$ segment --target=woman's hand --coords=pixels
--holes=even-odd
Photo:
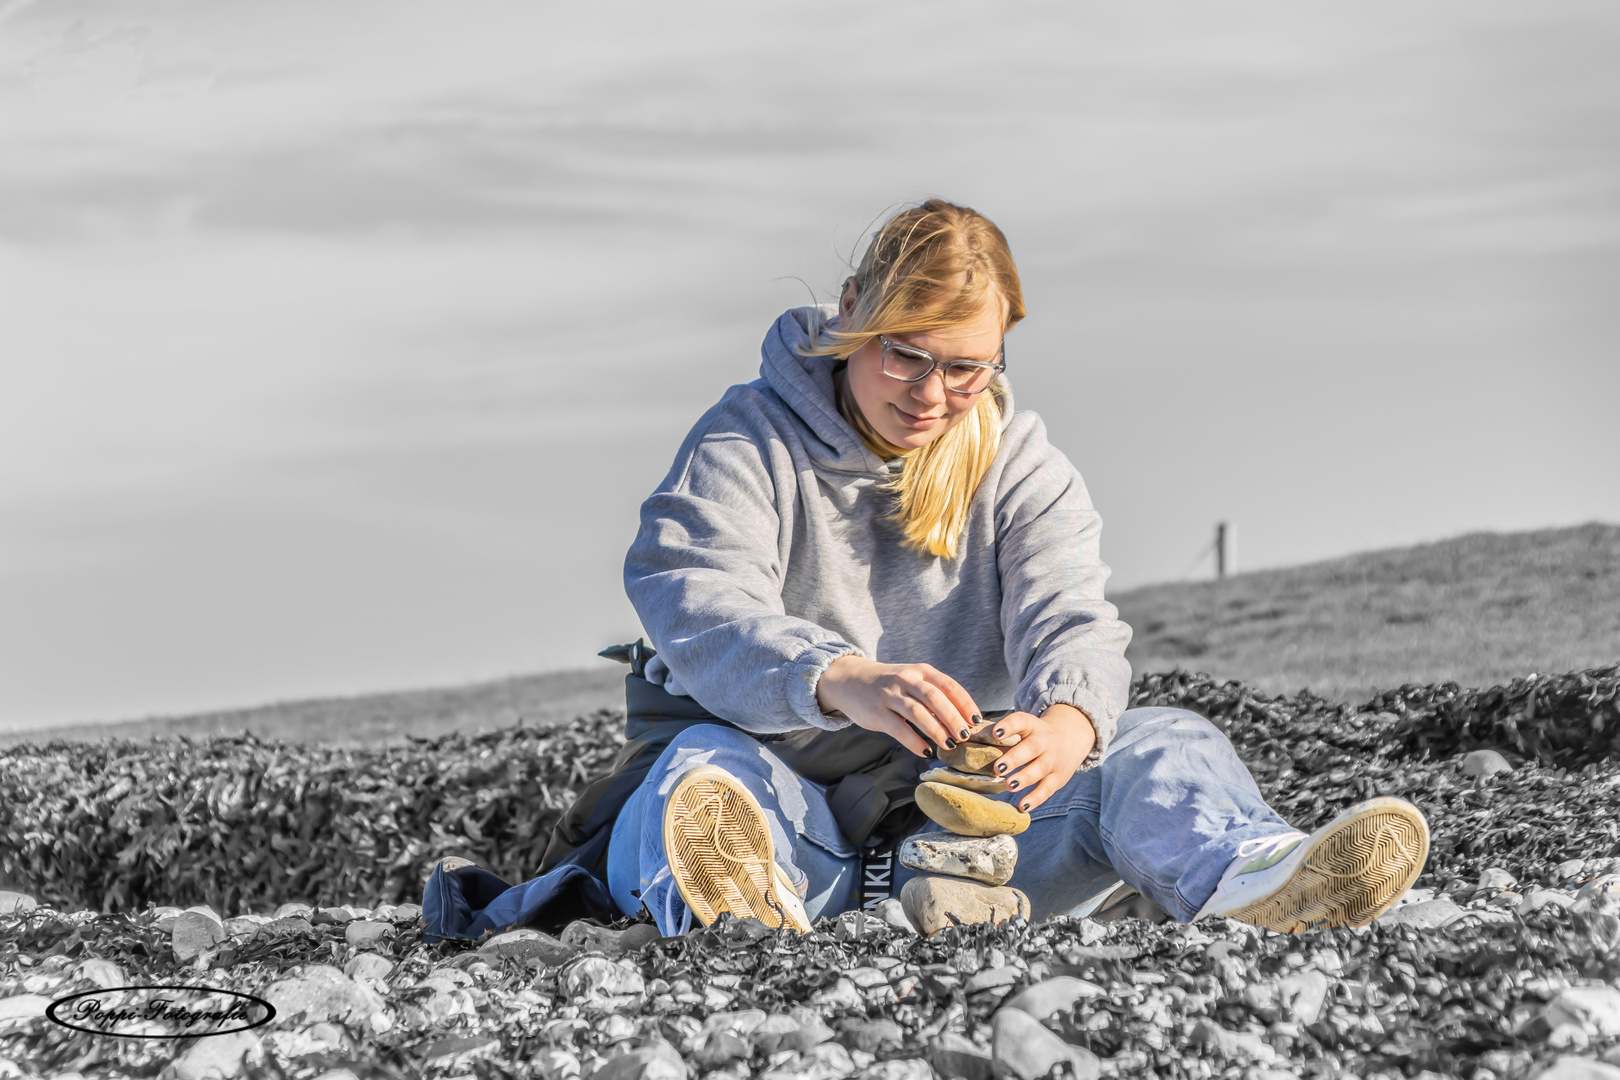
[[[887,734],[921,757],[934,756],[928,741],[942,747],[953,746],[981,722],[978,708],[969,694],[951,678],[928,664],[884,664],[851,654],[834,661],[822,674],[817,687],[817,700],[823,712],[839,712],[859,727]]]
[[[1082,711],[1068,704],[1053,704],[1039,717],[1026,712],[1014,712],[993,723],[992,732],[998,740],[1017,734],[1020,739],[995,762],[995,775],[1008,778],[1008,789],[1016,794],[1025,793],[1015,804],[1024,812],[1032,811],[1068,783],[1095,745],[1096,733],[1089,717]]]

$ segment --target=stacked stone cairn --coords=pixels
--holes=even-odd
[[[1030,816],[1007,803],[987,796],[1008,791],[1006,780],[994,774],[995,762],[1020,736],[994,741],[988,724],[966,741],[939,751],[940,764],[921,774],[915,795],[917,804],[943,832],[920,833],[904,840],[899,850],[900,864],[920,872],[901,889],[903,911],[922,935],[928,936],[954,925],[1002,922],[1016,916],[1031,917],[1030,901],[1023,892],[1006,884],[1013,876],[1019,850],[1014,837],[1028,829]]]

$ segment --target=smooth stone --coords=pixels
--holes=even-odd
[[[1249,1032],[1236,1032],[1227,1030],[1214,1021],[1205,1018],[1197,1021],[1190,1034],[1190,1041],[1195,1045],[1209,1045],[1232,1060],[1249,1059],[1258,1062],[1268,1064],[1276,1059],[1276,1051],[1259,1035]]]
[[[1435,899],[1393,908],[1375,921],[1382,925],[1406,925],[1425,930],[1441,928],[1465,916],[1463,909],[1449,898],[1441,897]]]
[[[566,944],[540,931],[527,928],[520,928],[494,936],[478,948],[477,955],[491,962],[509,958],[519,961],[536,960],[548,966],[554,966],[578,956],[580,949],[576,946]]]
[[[1513,767],[1502,754],[1492,749],[1480,749],[1468,753],[1463,759],[1460,768],[1464,775],[1478,777],[1513,771]]]
[[[563,944],[574,946],[582,950],[599,951],[616,958],[661,938],[658,928],[652,923],[637,923],[619,931],[582,920],[576,920],[564,928],[559,939]]]
[[[937,783],[922,783],[915,788],[916,802],[928,817],[947,831],[964,836],[986,837],[1000,834],[1017,835],[1029,828],[1030,817],[1009,804],[975,793]]]
[[[935,1073],[928,1061],[918,1058],[897,1058],[871,1064],[857,1074],[856,1080],[935,1080]]]
[[[173,1063],[173,1071],[178,1080],[224,1080],[241,1075],[243,1063],[258,1064],[263,1060],[264,1052],[260,1039],[252,1032],[238,1031],[207,1038],[199,1038]]]
[[[355,915],[345,907],[323,907],[316,910],[311,918],[312,925],[337,924],[345,924],[355,919]]]
[[[905,1042],[905,1030],[892,1020],[882,1018],[873,1020],[851,1018],[838,1023],[837,1041],[852,1052],[857,1050],[873,1054],[901,1049]]]
[[[352,1024],[368,1023],[372,1030],[381,1032],[392,1026],[384,1012],[384,1003],[375,991],[345,975],[342,971],[327,965],[312,965],[298,975],[275,982],[262,994],[276,1009],[276,1024],[290,1024],[301,1018],[310,1023],[329,1021]]]
[[[1024,970],[1011,965],[980,970],[969,977],[964,987],[964,992],[969,995],[989,990],[1004,990],[1016,983],[1024,976]]]
[[[581,1068],[578,1058],[572,1052],[556,1048],[547,1048],[540,1051],[532,1060],[532,1064],[543,1080],[575,1080],[581,1075]]]
[[[686,1080],[688,1073],[687,1066],[678,1051],[667,1042],[657,1040],[641,1048],[622,1052],[609,1059],[591,1074],[590,1080]]]
[[[1594,1058],[1564,1055],[1560,1057],[1550,1066],[1535,1076],[1534,1080],[1620,1080],[1620,1067],[1602,1062]]]
[[[1031,913],[1029,899],[1020,890],[1007,886],[990,886],[968,880],[926,875],[912,878],[902,889],[901,901],[908,917],[922,935],[929,936],[954,925],[996,924],[1015,917],[1029,918]]]
[[[182,962],[190,961],[207,949],[211,949],[226,937],[223,927],[218,921],[198,912],[186,912],[178,916],[171,930],[171,944],[177,959]]]
[[[374,952],[362,952],[350,959],[343,969],[345,974],[360,983],[367,985],[380,994],[387,993],[387,978],[395,966],[393,961]]]
[[[421,905],[414,903],[408,903],[395,906],[390,921],[397,922],[416,922],[422,918],[423,912]]]
[[[1525,915],[1546,906],[1556,906],[1566,911],[1576,902],[1576,893],[1564,890],[1556,890],[1534,885],[1524,896],[1517,908],[1519,914]]]
[[[1517,879],[1503,868],[1491,867],[1483,871],[1475,887],[1475,891],[1488,890],[1495,890],[1500,891],[1513,889],[1517,884]]]
[[[996,737],[994,733],[995,728],[999,721],[986,721],[976,728],[971,730],[968,741],[973,743],[997,747],[1004,749],[1017,745],[1021,740],[1022,736],[1016,733],[1011,733],[1003,738]]]
[[[1620,989],[1610,986],[1582,986],[1561,990],[1546,1006],[1546,1018],[1554,1029],[1565,1023],[1574,1024],[1590,1036],[1599,1037],[1620,1036]]]
[[[38,906],[37,902],[33,896],[24,893],[0,890],[0,915],[20,915],[35,910]]]
[[[200,914],[204,915],[223,927],[224,921],[209,905],[196,905],[186,908],[183,913],[188,912]]]
[[[848,1050],[838,1043],[826,1043],[792,1056],[778,1064],[758,1073],[759,1080],[841,1080],[854,1074],[856,1065]]]
[[[967,1080],[989,1080],[992,1075],[992,1057],[964,1036],[954,1031],[947,1031],[930,1042],[928,1053],[928,1059],[940,1077]]]
[[[1004,1080],[1034,1080],[1045,1077],[1060,1062],[1071,1063],[1076,1080],[1097,1080],[1101,1071],[1100,1060],[1089,1050],[1068,1044],[1027,1013],[1020,1010],[1000,1009],[992,1019],[992,1069],[995,1076]]]
[[[585,956],[571,963],[562,973],[560,987],[570,999],[595,998],[599,997],[614,998],[645,993],[645,982],[639,971],[599,956]]]
[[[1057,976],[1028,987],[1003,1003],[1002,1008],[1023,1011],[1041,1022],[1061,1013],[1068,1013],[1078,1001],[1105,996],[1106,989],[1092,982],[1071,976]]]
[[[1577,858],[1563,862],[1555,869],[1560,879],[1578,879],[1585,868],[1586,859]]]
[[[972,774],[989,774],[991,767],[1004,753],[1003,748],[974,743],[958,743],[954,748],[936,748],[938,759],[945,764],[960,771]]]
[[[999,794],[1008,790],[1005,779],[991,775],[976,774],[965,772],[946,766],[935,766],[922,773],[919,777],[920,782],[942,783],[983,794]]]
[[[296,917],[308,920],[312,918],[314,910],[310,905],[299,903],[290,902],[284,903],[277,907],[274,913],[274,918],[278,919]]]
[[[92,958],[81,962],[73,969],[73,978],[77,981],[86,981],[102,989],[111,989],[128,985],[125,974],[120,966],[104,959]]]
[[[900,845],[899,856],[902,865],[920,871],[968,878],[994,885],[1004,885],[1013,875],[1018,855],[1018,844],[1011,836],[1003,834],[986,837],[967,837],[949,833],[926,833],[909,837]]]
[[[367,920],[355,920],[345,926],[345,941],[352,948],[357,950],[382,948],[387,940],[395,937],[396,931],[392,924]]]
[[[909,933],[915,934],[917,930],[905,913],[904,907],[898,898],[891,897],[881,901],[872,909],[872,913],[886,924],[896,929]]]

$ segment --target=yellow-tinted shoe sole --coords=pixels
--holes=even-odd
[[[796,912],[802,910],[796,899],[784,903],[778,892],[771,835],[758,801],[734,776],[719,767],[705,765],[684,775],[668,798],[663,821],[664,848],[673,879],[695,918],[710,926],[722,911],[757,919],[774,929],[785,924],[806,934],[811,929]]]
[[[1412,886],[1422,870],[1429,850],[1429,831],[1422,813],[1404,800],[1382,797],[1356,804],[1302,843],[1309,845],[1300,866],[1276,891],[1228,915],[1240,921],[1281,932],[1299,933],[1317,926],[1366,926],[1383,914]]]

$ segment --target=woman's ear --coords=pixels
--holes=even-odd
[[[840,304],[840,313],[845,316],[852,314],[858,293],[855,277],[851,276],[846,281]]]

